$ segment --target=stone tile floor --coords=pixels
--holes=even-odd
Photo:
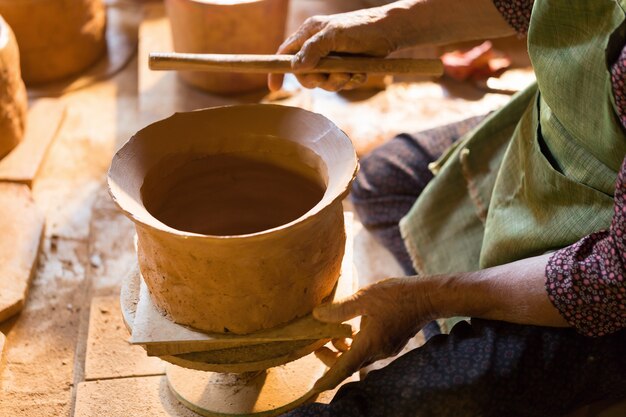
[[[179,405],[168,391],[163,378],[163,364],[157,359],[147,357],[140,348],[129,346],[117,303],[120,281],[134,260],[132,246],[133,226],[111,203],[105,187],[106,172],[114,151],[141,126],[141,115],[138,110],[138,59],[134,59],[123,71],[113,78],[58,98],[67,108],[66,118],[32,188],[34,199],[45,215],[46,229],[39,263],[25,307],[21,314],[0,324],[0,332],[7,335],[0,367],[0,417],[185,416],[195,415]],[[311,93],[308,99],[312,109],[327,115],[348,133],[361,151],[366,151],[402,130],[412,131],[492,110],[509,100],[505,95],[485,93],[471,86],[452,82],[439,83],[421,81],[395,84],[383,92],[347,96],[317,92]],[[400,272],[393,260],[363,229],[357,229],[357,252],[369,255],[358,257],[357,266],[362,285]],[[385,129],[376,129],[365,121],[373,119],[384,120]]]

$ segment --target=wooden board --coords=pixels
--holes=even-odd
[[[30,284],[35,271],[40,250],[44,227],[44,217],[33,201],[30,190],[27,186],[22,184],[0,183],[0,235],[8,238],[0,239],[0,323],[21,311],[24,305]]]
[[[84,380],[93,380],[115,378],[122,378],[163,374],[165,370],[165,363],[158,358],[146,356],[146,352],[141,347],[130,345],[127,340],[127,333],[122,323],[122,318],[120,312],[119,297],[113,295],[105,297],[93,297],[91,304],[87,342],[84,375]]]
[[[60,101],[53,99],[36,100],[29,110],[26,129],[24,137],[20,144],[15,148],[4,158],[0,160],[0,181],[5,181],[21,183],[32,187],[32,184],[53,141],[56,137],[65,118],[66,110],[66,105]]]
[[[222,334],[206,334],[174,323],[160,313],[151,301],[148,290],[145,284],[141,282],[140,292],[135,314],[132,318],[132,329],[131,344],[145,345],[149,354],[157,356],[182,354],[186,353],[219,350],[248,345],[256,345],[264,343],[329,339],[341,337],[348,337],[353,333],[350,325],[324,323],[317,321],[310,315],[294,321],[281,328],[267,330],[248,335]],[[354,291],[355,285],[355,278],[353,268],[353,236],[352,227],[353,217],[351,213],[345,213],[346,236],[346,248],[342,264],[342,270],[334,297],[338,299],[351,295]],[[126,309],[132,309],[134,306],[125,302],[123,297],[122,302]],[[124,292],[126,299],[133,297],[129,294]],[[125,316],[133,316],[126,312]]]

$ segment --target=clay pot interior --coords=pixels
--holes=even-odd
[[[169,156],[160,161],[148,173],[141,190],[143,204],[156,219],[177,230],[206,235],[228,236],[249,234],[271,229],[288,223],[302,216],[311,209],[322,199],[326,186],[323,180],[322,163],[309,154],[297,167],[299,161],[291,159],[289,166],[281,161],[272,160],[275,154],[242,152],[219,154],[178,154]],[[305,155],[307,150],[287,140],[279,146],[290,150],[295,155]],[[314,162],[316,166],[307,166],[307,160]]]

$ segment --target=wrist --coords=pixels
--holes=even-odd
[[[479,317],[488,317],[493,307],[487,283],[488,279],[483,271],[476,272],[447,274],[449,275],[430,276],[422,278],[425,282],[424,284],[427,291],[427,295],[434,318],[445,318],[458,316]]]

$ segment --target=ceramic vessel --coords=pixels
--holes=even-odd
[[[167,13],[171,24],[174,48],[176,52],[195,53],[262,54],[274,54],[284,38],[289,0],[166,0]],[[262,89],[266,86],[267,76],[259,74],[220,73],[181,71],[178,76],[186,83],[203,90],[219,94],[231,94]]]
[[[51,82],[80,72],[94,63],[105,52],[106,42],[105,36],[106,12],[103,0],[0,0],[0,13],[13,28],[20,48],[22,75],[27,85]]]
[[[357,158],[352,144],[346,135],[325,117],[300,109],[283,106],[257,104],[221,107],[178,114],[144,128],[129,140],[114,156],[108,178],[109,189],[114,201],[136,225],[139,267],[155,305],[177,323],[208,332],[230,332],[244,334],[278,326],[305,315],[330,296],[339,276],[345,241],[342,202],[357,171]]]
[[[9,153],[21,140],[24,132],[27,114],[27,99],[25,87],[21,78],[19,65],[20,59],[18,47],[13,32],[7,23],[0,16],[0,135],[0,159]]]

